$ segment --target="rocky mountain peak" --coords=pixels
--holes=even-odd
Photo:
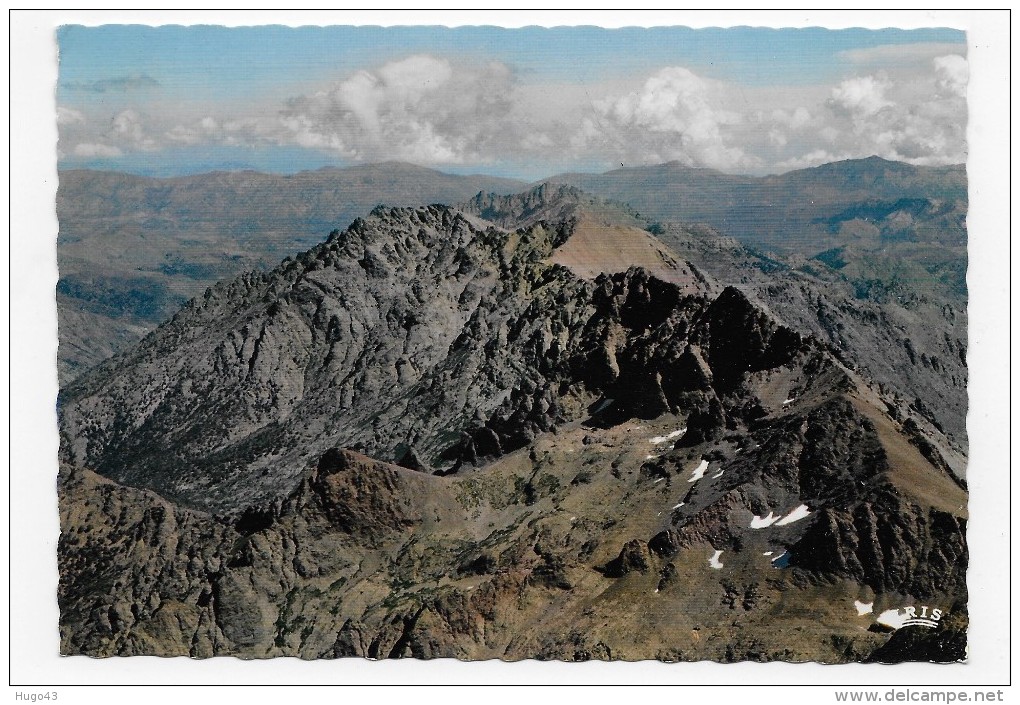
[[[743,287],[719,285],[607,205],[546,185],[513,198],[477,197],[474,208],[382,207],[269,272],[244,275],[211,288],[124,354],[90,371],[65,389],[60,400],[62,474],[62,644],[66,652],[401,657],[781,659],[864,660],[888,641],[854,606],[856,599],[886,609],[915,598],[946,606],[946,632],[956,640],[966,623],[966,493],[941,460],[939,430],[898,415],[900,408],[842,360],[835,346],[791,327]],[[633,622],[634,613],[663,613],[668,627]]]

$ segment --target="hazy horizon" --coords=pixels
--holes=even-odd
[[[675,160],[667,162],[637,166],[612,168],[602,171],[580,171],[552,173],[533,179],[487,171],[476,168],[438,167],[397,160],[341,165],[328,164],[317,167],[303,167],[289,170],[281,169],[264,169],[251,165],[223,165],[211,168],[202,168],[198,164],[194,171],[167,173],[160,173],[160,165],[151,165],[151,169],[144,169],[69,166],[58,166],[58,172],[79,170],[121,174],[149,178],[166,179],[191,177],[217,173],[242,173],[249,172],[268,175],[287,176],[331,170],[367,169],[392,165],[432,171],[445,175],[486,177],[520,181],[524,184],[538,184],[555,177],[569,174],[590,175],[600,175],[627,169],[656,168],[675,164],[684,168],[717,172],[729,176],[760,178],[779,175],[810,168],[849,161],[863,161],[876,158],[893,163],[910,164],[902,161],[885,159],[876,154],[863,157],[857,157],[761,174],[724,171],[704,166],[687,166]],[[966,167],[966,162],[941,164],[936,167]]]

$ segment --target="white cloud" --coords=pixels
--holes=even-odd
[[[847,78],[831,89],[830,96],[817,122],[821,127],[807,132],[804,139],[789,142],[792,149],[775,163],[779,169],[809,165],[839,158],[865,157],[873,154],[886,158],[921,165],[938,165],[964,162],[966,158],[966,106],[967,61],[959,54],[947,54],[929,59],[915,71],[890,75],[884,72]]]
[[[304,146],[332,151],[352,159],[363,160],[402,159],[428,164],[450,164],[485,161],[516,145],[523,135],[512,119],[514,80],[510,67],[498,62],[476,64],[458,63],[432,55],[414,55],[382,66],[373,71],[363,70],[328,89],[291,99],[281,115],[279,140]]]
[[[75,156],[87,158],[109,158],[121,156],[123,152],[118,148],[113,146],[97,143],[80,143],[74,148],[73,152]]]
[[[800,106],[792,110],[780,109],[773,110],[771,114],[772,120],[785,126],[795,130],[802,129],[812,123],[813,119],[812,115],[808,109],[802,106]]]
[[[158,148],[155,140],[147,135],[143,123],[142,116],[136,111],[132,109],[126,109],[117,114],[112,121],[112,132],[116,141],[136,149],[148,151]]]
[[[166,138],[173,142],[190,145],[198,144],[204,141],[204,135],[199,131],[188,127],[177,125],[172,128],[165,133]]]
[[[901,67],[913,71],[927,67],[933,58],[948,54],[959,54],[965,50],[961,44],[928,42],[921,43],[882,45],[861,49],[842,51],[838,57],[856,66],[859,71],[882,70],[891,71]]]
[[[608,132],[606,141],[615,145],[619,156],[626,160],[642,162],[677,160],[690,165],[730,169],[751,166],[755,160],[728,140],[723,128],[743,122],[739,113],[721,107],[717,95],[724,87],[701,77],[683,66],[665,67],[647,79],[640,90],[593,102],[599,118],[582,125],[582,134],[591,135],[593,126],[603,132]],[[599,140],[593,136],[588,139],[580,139],[583,145]]]
[[[882,109],[894,104],[885,97],[886,91],[891,87],[889,81],[880,76],[864,76],[845,80],[832,91],[833,102],[856,118],[873,116]]]
[[[204,104],[189,105],[175,112],[138,103],[122,104],[105,116],[95,106],[61,105],[58,114],[62,152],[78,156],[151,151],[173,146],[211,144],[235,147],[294,146],[331,153],[344,162],[402,160],[428,165],[470,165],[482,168],[500,162],[527,164],[532,173],[672,161],[738,173],[773,171],[874,154],[921,165],[965,162],[968,64],[963,56],[937,44],[918,50],[888,48],[857,56],[856,72],[823,86],[750,86],[711,79],[683,66],[667,66],[630,79],[618,78],[602,83],[520,83],[512,68],[499,62],[471,62],[427,54],[413,55],[354,73],[283,102],[251,106]],[[907,65],[866,70],[883,55],[923,57]]]
[[[936,84],[939,90],[954,96],[965,98],[969,75],[969,67],[966,59],[958,55],[952,54],[934,58],[932,62],[935,68],[937,79]]]
[[[826,163],[849,158],[847,155],[838,156],[823,149],[817,149],[808,153],[787,159],[780,162],[776,166],[781,170],[791,170],[811,167]]]
[[[773,129],[768,132],[769,142],[776,147],[785,147],[788,142],[788,138],[785,132],[778,129]]]

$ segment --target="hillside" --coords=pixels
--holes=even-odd
[[[966,245],[967,178],[964,166],[920,167],[874,158],[848,160],[766,177],[731,176],[712,170],[687,167],[677,163],[620,169],[601,174],[567,174],[551,177],[550,182],[572,185],[593,194],[628,204],[648,220],[707,225],[749,247],[782,255],[817,258],[838,268],[851,264],[844,273],[860,283],[861,289],[876,288],[876,294],[895,278],[896,265],[903,261],[907,269],[900,274],[917,293],[948,298],[959,304],[966,301]]]

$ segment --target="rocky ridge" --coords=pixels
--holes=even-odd
[[[209,286],[252,269],[272,269],[284,257],[314,246],[333,228],[346,225],[379,204],[414,206],[423,203],[456,203],[481,190],[509,193],[525,188],[525,182],[482,176],[457,176],[407,164],[394,162],[339,169],[329,168],[286,175],[247,171],[217,172],[170,178],[156,178],[107,171],[61,170],[56,205],[60,228],[57,243],[60,278],[57,287],[60,340],[57,368],[62,385],[114,353],[126,350]]]
[[[949,614],[936,633],[966,633],[966,493],[940,449],[949,445],[936,427],[910,425],[885,393],[845,364],[827,343],[794,330],[741,290],[696,275],[671,283],[638,268],[583,277],[554,260],[591,213],[507,230],[454,209],[381,209],[269,274],[255,274],[213,288],[132,349],[84,376],[62,394],[61,559],[62,648],[64,653],[401,657],[714,660],[866,660],[890,639],[874,621],[879,611],[924,599]],[[870,603],[874,613],[855,612],[854,601]]]

